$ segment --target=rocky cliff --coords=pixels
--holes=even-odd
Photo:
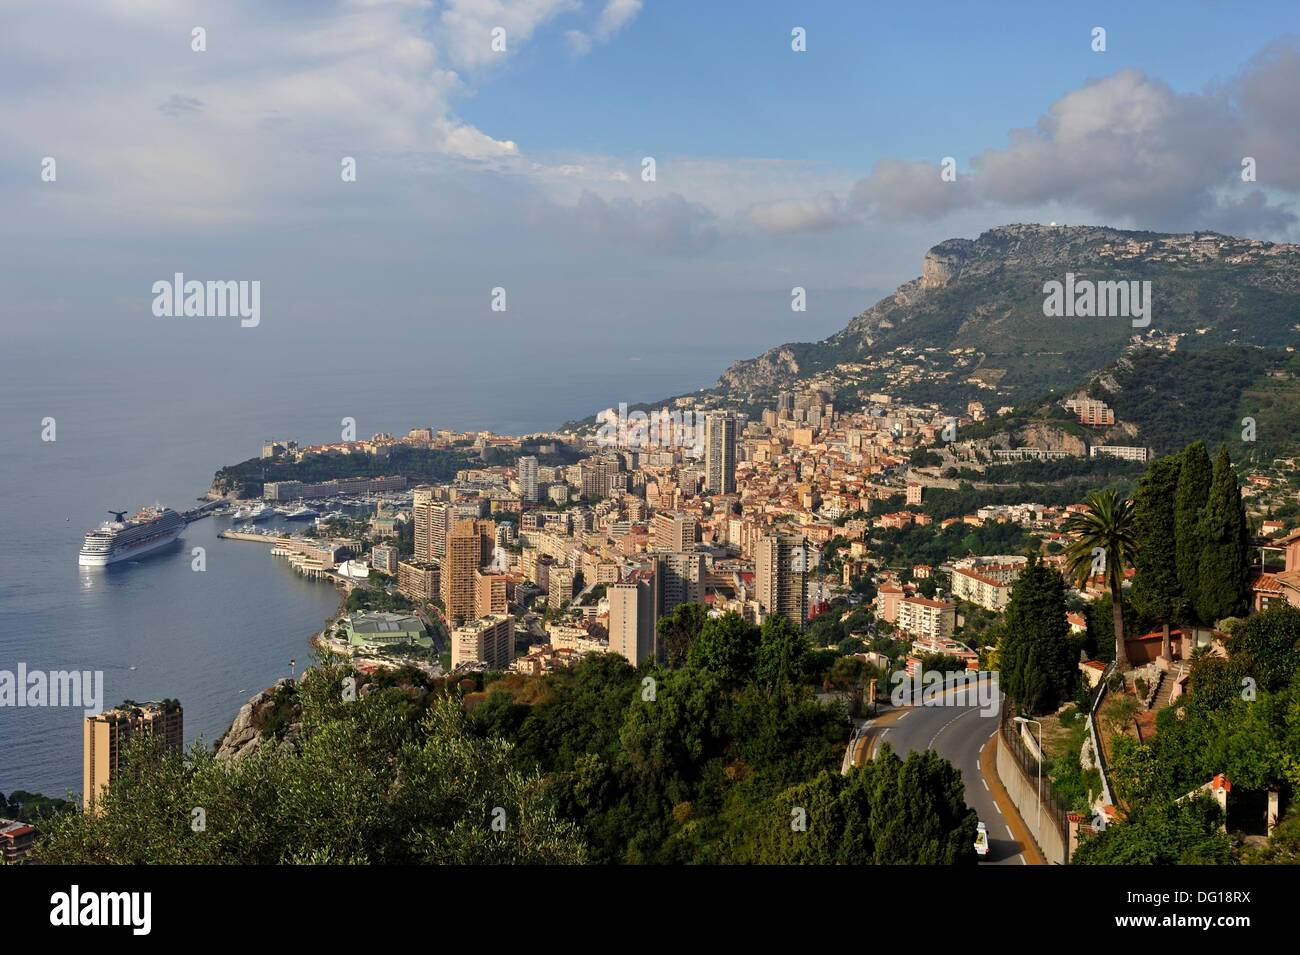
[[[281,679],[269,688],[256,694],[243,705],[232,723],[217,744],[216,758],[222,762],[236,761],[267,746],[295,746],[301,727],[296,700],[296,686],[291,680]]]

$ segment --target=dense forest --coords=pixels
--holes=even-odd
[[[1267,449],[1270,457],[1282,449],[1295,449],[1300,442],[1300,392],[1294,377],[1300,366],[1280,351],[1234,347],[1199,351],[1138,351],[1115,365],[1110,372],[1119,391],[1094,387],[1095,392],[1114,407],[1118,418],[1138,425],[1144,442],[1161,454],[1175,452],[1193,441],[1202,440],[1212,447],[1228,441],[1237,457],[1248,450]],[[1254,448],[1242,445],[1243,417],[1253,417],[1257,424]],[[1288,376],[1281,379],[1270,379],[1269,372]],[[1267,386],[1273,380],[1284,386]]]
[[[313,454],[297,462],[284,457],[251,459],[221,468],[214,476],[213,489],[223,493],[238,491],[241,497],[260,497],[264,482],[290,481],[317,482],[345,478],[402,475],[414,482],[425,483],[447,482],[453,479],[457,470],[482,465],[481,457],[466,448],[436,449],[396,446],[386,456],[357,452],[342,454]]]

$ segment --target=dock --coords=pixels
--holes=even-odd
[[[260,534],[227,529],[218,533],[218,538],[260,543],[270,545],[272,556],[285,558],[294,571],[310,579],[328,581],[346,594],[362,582],[336,573],[333,563],[315,552],[319,542],[282,534]]]
[[[215,511],[226,503],[223,499],[206,503],[190,510],[185,511],[180,514],[187,524],[191,523],[205,517],[211,516]]]
[[[218,538],[234,540],[249,541],[273,545],[284,539],[281,535],[250,533],[227,529],[218,533]]]

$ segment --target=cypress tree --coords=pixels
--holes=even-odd
[[[1037,713],[1054,711],[1072,690],[1077,666],[1066,619],[1065,582],[1060,574],[1033,557],[1015,582],[1005,615],[1005,635],[1000,651],[1000,664],[1004,691],[1022,711]]]
[[[1199,596],[1200,578],[1199,565],[1203,550],[1199,533],[1200,514],[1208,499],[1212,467],[1204,442],[1197,441],[1182,451],[1174,504],[1176,564],[1177,575],[1188,615],[1193,617],[1199,612],[1200,604]]]
[[[1189,610],[1177,572],[1177,545],[1175,501],[1181,467],[1180,457],[1168,456],[1155,460],[1139,480],[1134,499],[1133,525],[1136,542],[1135,569],[1132,603],[1141,615],[1160,621],[1163,630],[1162,655],[1168,660],[1170,656],[1170,623],[1185,619]]]
[[[1244,614],[1248,601],[1250,567],[1249,558],[1249,532],[1238,480],[1226,448],[1221,448],[1214,461],[1211,488],[1197,528],[1202,550],[1199,571],[1199,588],[1197,598],[1197,612],[1203,622],[1210,623],[1231,616]]]

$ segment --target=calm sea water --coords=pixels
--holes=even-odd
[[[248,697],[310,658],[309,638],[338,604],[330,585],[301,579],[262,545],[216,539],[225,521],[205,519],[189,525],[182,542],[165,552],[106,569],[79,569],[76,557],[84,532],[115,511],[157,501],[180,510],[192,507],[219,466],[256,455],[263,437],[337,441],[341,417],[356,417],[358,433],[403,432],[413,426],[488,427],[511,433],[545,429],[620,402],[652,399],[710,384],[730,356],[718,350],[588,343],[579,350],[494,341],[478,353],[409,348],[359,335],[351,341],[324,344],[245,337],[207,340],[177,336],[129,341],[36,338],[7,342],[0,360],[0,670],[103,670],[105,706],[130,699],[179,698],[185,709],[186,740],[215,741]],[[0,792],[24,789],[55,795],[81,791],[81,712],[78,708],[0,708]],[[191,571],[191,547],[207,549],[207,571]],[[55,419],[56,441],[41,441],[41,421]]]

